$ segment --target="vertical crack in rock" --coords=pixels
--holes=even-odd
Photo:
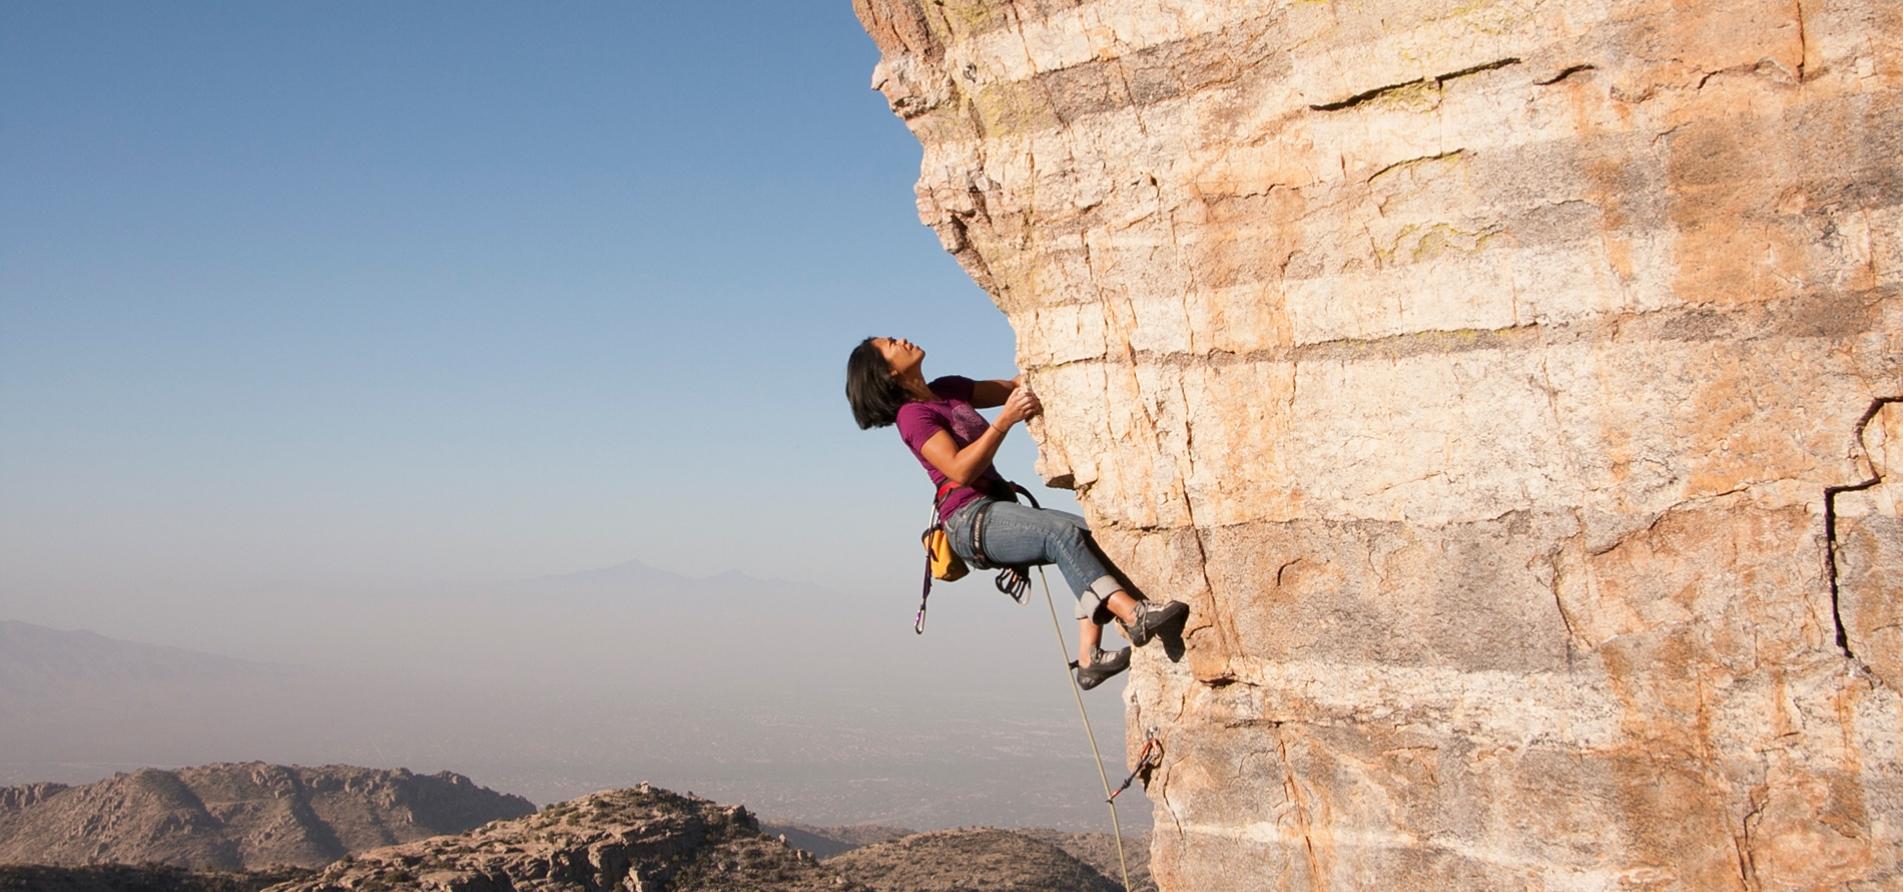
[[[1315,850],[1312,838],[1311,818],[1293,766],[1290,761],[1286,739],[1281,722],[1271,722],[1267,724],[1274,734],[1284,775],[1284,789],[1302,837],[1310,882],[1314,888],[1326,888],[1321,860]]]
[[[1176,830],[1177,839],[1181,841],[1186,836],[1180,815],[1170,797],[1169,784],[1175,764],[1181,759],[1174,754],[1171,747],[1166,742],[1162,748],[1163,757],[1155,770],[1153,784],[1146,781],[1145,788],[1146,795],[1150,795],[1167,811]],[[1179,688],[1175,713],[1168,724],[1174,725],[1181,722],[1188,707],[1188,688]],[[1135,727],[1148,727],[1156,723],[1143,721],[1140,704],[1133,702],[1131,709]],[[1160,732],[1167,738],[1167,732]]]
[[[1588,643],[1575,626],[1573,619],[1564,602],[1563,587],[1564,570],[1562,564],[1562,556],[1568,543],[1563,543],[1547,554],[1551,576],[1549,585],[1557,611],[1566,631],[1566,654],[1567,668],[1571,670],[1577,644],[1584,649],[1589,649]]]
[[[1197,565],[1211,609],[1215,610],[1217,594],[1208,574],[1208,555],[1203,536],[1203,528],[1196,518],[1194,500],[1190,492],[1190,483],[1196,476],[1193,414],[1185,382],[1186,372],[1180,369],[1176,376],[1177,390],[1182,412],[1184,432],[1183,458],[1185,473],[1182,489],[1185,515],[1197,549]],[[1180,304],[1188,348],[1193,355],[1195,341],[1190,306],[1191,293],[1202,293],[1193,267],[1187,271],[1190,286],[1181,296]],[[1180,250],[1174,213],[1164,213],[1161,187],[1154,175],[1147,175],[1147,181],[1152,191],[1156,214],[1163,215],[1172,249]],[[1241,641],[1231,619],[1224,655],[1226,660],[1236,652],[1232,649]],[[1217,622],[1221,621],[1221,614],[1218,610]]]
[[[1737,850],[1738,862],[1741,879],[1746,889],[1758,889],[1763,887],[1760,882],[1753,852],[1754,844],[1753,838],[1766,804],[1761,791],[1753,791],[1747,798],[1749,807],[1739,824],[1740,832],[1734,839],[1734,844]]]
[[[1808,45],[1802,0],[1793,0],[1798,46],[1798,53],[1795,71],[1797,81],[1801,84],[1805,78],[1805,66],[1808,55]]]
[[[1838,559],[1836,498],[1839,494],[1870,489],[1883,482],[1883,476],[1872,463],[1870,478],[1861,482],[1824,488],[1824,514],[1827,564],[1831,609],[1837,646],[1847,658],[1861,663],[1851,648],[1847,628],[1842,615]],[[1856,423],[1852,436],[1853,445],[1868,458],[1868,451],[1862,442],[1868,426],[1885,405],[1903,402],[1903,396],[1876,398],[1869,406]]]
[[[1164,761],[1156,768],[1153,794],[1151,784],[1146,783],[1145,788],[1146,795],[1152,795],[1162,805],[1169,816],[1175,829],[1177,838],[1180,842],[1186,835],[1181,818],[1169,794],[1169,784],[1175,760],[1170,757],[1168,748],[1164,747]]]

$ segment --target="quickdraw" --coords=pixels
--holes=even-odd
[[[1156,729],[1148,729],[1147,737],[1138,753],[1136,765],[1118,788],[1112,792],[1106,801],[1111,803],[1141,775],[1145,776],[1146,785],[1148,773],[1161,765],[1162,745]]]
[[[1023,604],[1031,584],[1025,567],[1005,567],[999,571],[994,581],[995,587],[1018,603]]]

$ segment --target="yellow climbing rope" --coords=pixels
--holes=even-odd
[[[1128,892],[1130,888],[1129,875],[1117,810],[1098,744],[1074,676],[1070,671],[1069,652],[1043,567],[1039,566],[1038,570],[1060,649],[1060,659],[1066,679],[1071,689],[1097,765],[1111,817],[1123,887]]]

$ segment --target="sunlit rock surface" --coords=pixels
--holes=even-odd
[[[1889,0],[1270,2],[855,0],[883,58],[872,79],[923,145],[919,214],[1012,321],[1021,363],[1044,400],[1041,473],[1078,490],[1102,543],[1150,595],[1186,599],[1195,610],[1180,663],[1146,649],[1134,668],[1126,733],[1158,729],[1167,755],[1148,786],[1156,817],[1152,869],[1164,890],[1902,886],[1903,538],[1896,509],[1903,391],[1903,5]]]

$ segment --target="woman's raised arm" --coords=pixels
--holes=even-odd
[[[920,454],[948,478],[961,485],[969,485],[990,468],[996,453],[1009,427],[1041,412],[1041,404],[1030,390],[1018,386],[1013,382],[984,382],[1013,385],[998,417],[983,434],[962,449],[957,448],[956,443],[948,432],[941,430],[931,436],[920,449]]]
[[[1023,375],[1021,374],[1010,380],[986,380],[974,382],[971,403],[976,408],[991,408],[1003,405],[1008,396],[1023,384]]]

